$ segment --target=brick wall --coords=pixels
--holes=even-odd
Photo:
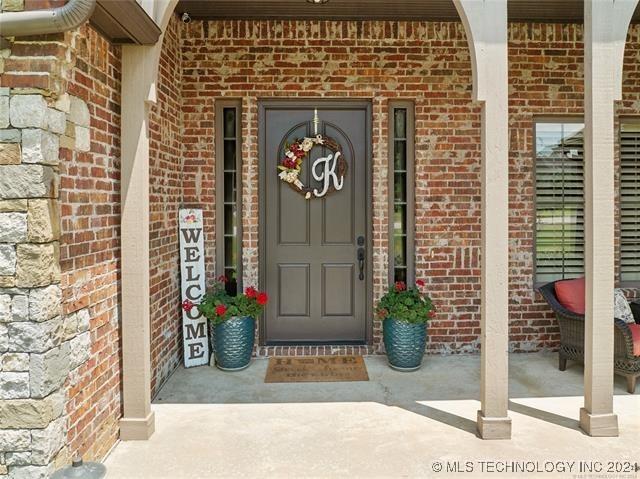
[[[181,79],[180,31],[183,24],[174,15],[164,36],[164,43],[160,61],[157,88],[157,104],[151,109],[150,118],[150,289],[152,395],[182,360],[181,311],[179,306],[180,290],[177,210],[183,200],[182,179],[183,175],[181,105],[181,92],[179,87]]]
[[[78,126],[68,128],[67,135],[71,142],[63,141],[61,151],[61,169],[62,237],[61,257],[63,298],[63,312],[71,323],[88,323],[88,360],[71,374],[68,381],[68,401],[66,407],[69,416],[68,439],[71,452],[80,452],[86,458],[103,458],[118,436],[118,420],[121,415],[120,332],[119,328],[120,170],[120,48],[112,44],[93,29],[85,25],[73,37],[75,64],[70,74],[67,90],[72,111],[79,111]]]
[[[469,352],[478,350],[480,269],[480,108],[471,101],[471,66],[462,24],[425,22],[360,22],[214,21],[194,22],[186,26],[182,43],[185,200],[203,207],[210,222],[207,232],[209,250],[214,251],[214,102],[221,97],[242,98],[244,271],[246,285],[257,283],[257,114],[258,98],[281,97],[369,98],[373,108],[373,147],[374,297],[379,297],[387,282],[387,103],[392,98],[412,99],[416,108],[416,277],[424,277],[439,310],[438,317],[431,323],[429,351]],[[549,309],[533,289],[534,173],[532,125],[535,116],[582,114],[582,28],[576,25],[511,24],[510,29],[510,287],[511,350],[530,351],[556,347],[560,335]],[[637,112],[637,48],[630,47],[626,54],[624,106],[619,113]],[[375,350],[380,341],[380,325],[375,323]],[[278,354],[296,353],[295,349],[279,348]],[[637,38],[639,27],[633,26],[630,39]],[[313,353],[329,352],[331,348],[314,348]],[[209,269],[213,269],[213,257],[208,257]]]

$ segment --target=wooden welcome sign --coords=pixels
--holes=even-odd
[[[182,301],[188,300],[198,304],[205,292],[204,240],[203,221],[202,209],[179,209],[179,226],[180,248]],[[208,364],[209,358],[209,346],[207,330],[207,320],[199,311],[197,307],[193,307],[188,311],[183,308],[183,330],[184,362],[185,368]]]

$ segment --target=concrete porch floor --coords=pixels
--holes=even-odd
[[[584,476],[585,467],[624,466],[624,461],[640,462],[637,440],[640,436],[640,393],[628,395],[623,378],[616,378],[614,409],[619,416],[619,438],[590,438],[578,428],[578,413],[582,404],[582,366],[572,362],[564,373],[557,370],[557,354],[510,354],[510,410],[513,432],[511,441],[483,441],[475,436],[475,418],[479,403],[479,356],[427,356],[420,372],[400,373],[387,368],[385,357],[366,357],[370,382],[264,384],[267,360],[257,360],[245,372],[225,373],[210,367],[177,370],[163,387],[153,405],[156,416],[156,432],[148,442],[120,442],[107,459],[108,479],[139,478],[224,478],[247,477],[286,478],[310,477],[317,478],[352,477],[382,478],[469,477],[596,477],[597,469]],[[541,469],[551,472],[530,473],[490,472],[489,467],[508,468],[506,462],[516,461],[526,471]],[[640,477],[640,471],[621,474],[607,477]],[[446,472],[456,466],[470,472]]]

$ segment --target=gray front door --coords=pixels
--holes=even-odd
[[[365,342],[366,335],[368,259],[367,216],[367,196],[368,108],[364,105],[338,105],[274,104],[264,104],[261,113],[261,130],[263,188],[262,227],[264,245],[262,262],[264,287],[271,297],[265,316],[265,339],[267,343],[318,343]],[[323,198],[306,199],[279,178],[277,167],[284,156],[284,145],[300,138],[314,136],[313,107],[317,107],[320,121],[318,132],[333,139],[340,144],[348,166],[343,188]],[[316,159],[332,153],[324,147],[315,146],[304,161],[300,178],[306,186],[320,187],[311,174],[311,163]],[[357,251],[361,247],[365,250],[361,276]]]

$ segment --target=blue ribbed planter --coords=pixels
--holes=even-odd
[[[227,371],[234,371],[241,370],[249,366],[251,359],[254,345],[255,331],[255,318],[248,317],[235,317],[215,326],[214,331],[214,352],[216,365],[219,369]]]
[[[427,326],[423,323],[411,323],[391,318],[386,318],[383,322],[383,336],[385,348],[389,364],[391,368],[401,371],[411,371],[419,369],[421,365],[425,351],[427,334]]]

